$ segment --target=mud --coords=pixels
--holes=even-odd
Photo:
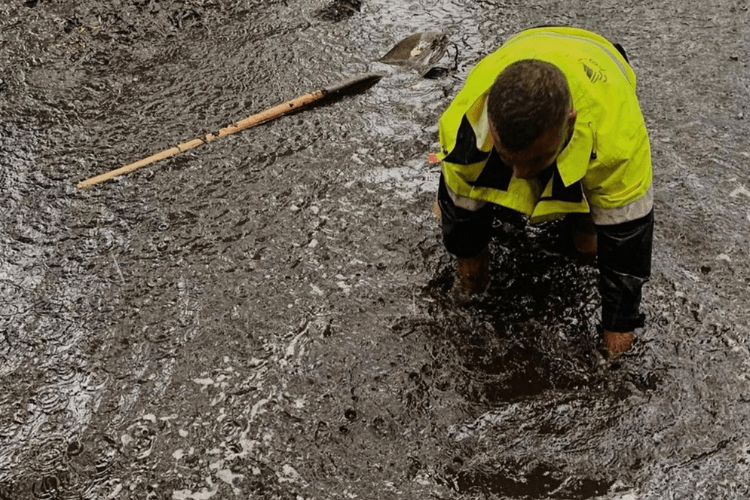
[[[38,0],[0,3],[0,295],[0,498],[158,498],[202,500],[213,498],[605,498],[747,498],[750,473],[748,294],[750,195],[748,120],[748,7],[738,0],[686,5],[679,2],[482,1],[394,2],[116,0],[112,2]],[[623,43],[638,74],[642,107],[652,136],[657,220],[652,280],[644,292],[648,327],[639,332],[636,347],[617,367],[604,364],[599,353],[597,270],[560,252],[556,225],[529,228],[512,216],[495,228],[490,292],[472,302],[454,294],[452,261],[442,248],[437,221],[430,211],[439,172],[425,160],[437,145],[436,121],[474,63],[517,30],[539,24],[577,24]],[[295,96],[368,70],[388,75],[368,91],[299,113],[207,145],[85,192],[74,189],[77,182],[223,126]],[[453,46],[439,78],[424,79],[410,70],[375,63],[400,39],[419,31],[445,32]]]

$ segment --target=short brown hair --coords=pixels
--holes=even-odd
[[[488,98],[488,116],[490,123],[503,146],[513,152],[521,151],[528,146],[549,129],[562,124],[568,111],[570,100],[570,92],[567,80],[561,70],[552,64],[538,60],[529,59],[515,62],[504,69],[498,76],[492,86]]]

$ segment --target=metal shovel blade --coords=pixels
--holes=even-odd
[[[431,70],[440,60],[447,51],[448,38],[445,34],[438,32],[424,32],[414,34],[402,40],[384,56],[378,61],[386,64],[395,65],[406,66],[416,70],[421,74],[425,74]]]

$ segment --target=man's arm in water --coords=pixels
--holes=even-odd
[[[635,328],[643,327],[645,315],[640,312],[640,306],[643,286],[650,278],[654,217],[652,209],[646,216],[633,220],[612,225],[597,225],[598,264],[600,271],[599,289],[602,301],[602,325],[605,331],[605,344],[610,352],[616,355],[629,349],[633,338],[632,333]]]
[[[482,293],[489,282],[489,257],[488,244],[491,238],[493,217],[493,210],[491,204],[464,199],[469,203],[464,209],[454,202],[455,197],[448,189],[441,174],[438,195],[438,203],[441,213],[442,232],[444,244],[448,252],[456,256],[458,273],[462,288],[471,293]]]

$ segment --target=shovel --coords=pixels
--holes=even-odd
[[[171,157],[223,137],[267,122],[281,116],[297,111],[314,103],[372,86],[385,75],[378,73],[367,73],[344,80],[331,86],[308,93],[243,119],[216,132],[207,134],[204,138],[196,138],[119,168],[77,183],[77,189],[85,189],[111,179],[134,171],[151,164]],[[408,67],[417,71],[424,76],[441,57],[445,51],[447,37],[438,33],[426,32],[409,36],[400,42],[379,61],[383,63]]]
[[[419,73],[423,77],[428,77],[433,72],[438,72],[442,69],[436,66],[447,50],[448,38],[445,34],[438,32],[422,32],[410,36],[402,40],[378,61],[387,64],[407,67]]]

